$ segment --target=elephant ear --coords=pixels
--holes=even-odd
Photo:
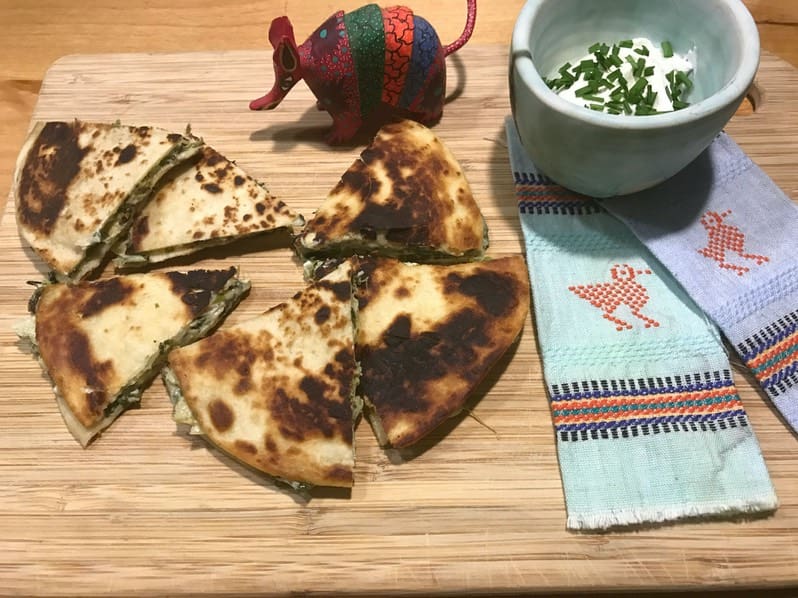
[[[288,17],[284,16],[273,19],[269,32],[269,38],[271,43],[275,50],[275,59],[283,70],[290,73],[295,70],[299,64],[298,51],[295,39],[293,28]]]

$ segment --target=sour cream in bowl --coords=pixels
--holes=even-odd
[[[759,39],[756,25],[741,0],[528,0],[517,18],[511,45],[509,83],[513,116],[526,151],[539,168],[559,184],[596,198],[638,192],[666,180],[697,157],[731,118],[751,85],[759,63]]]

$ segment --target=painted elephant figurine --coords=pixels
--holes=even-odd
[[[327,111],[334,121],[327,142],[338,143],[351,139],[363,125],[383,112],[396,113],[427,125],[435,124],[443,114],[446,76],[445,57],[462,47],[472,35],[476,16],[476,0],[467,0],[467,21],[461,36],[451,44],[443,46],[432,26],[409,8],[400,6],[385,8],[370,4],[348,13],[339,11],[331,16],[301,45],[297,47],[291,22],[285,16],[274,19],[269,29],[269,39],[274,48],[273,61],[275,73],[275,84],[266,95],[249,103],[252,110],[274,109],[298,81],[304,79],[316,98],[318,109]]]

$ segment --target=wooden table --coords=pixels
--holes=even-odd
[[[505,434],[538,435],[541,452],[519,454],[518,470],[496,472],[496,486],[481,482],[470,492],[487,504],[501,504],[502,480],[533,474],[545,480],[544,486],[525,490],[538,498],[536,503],[519,503],[511,512],[487,509],[476,522],[462,509],[462,535],[448,539],[430,534],[424,546],[387,532],[379,535],[379,546],[358,546],[359,553],[335,553],[336,539],[344,545],[373,526],[389,525],[364,516],[354,528],[338,500],[294,507],[253,480],[233,513],[198,495],[215,487],[187,463],[171,467],[187,480],[176,482],[159,462],[158,433],[174,433],[169,421],[154,430],[147,415],[130,418],[130,428],[118,434],[143,440],[118,471],[121,478],[134,481],[115,491],[127,501],[108,509],[107,485],[97,483],[96,462],[113,463],[111,442],[77,458],[80,467],[72,484],[50,466],[51,480],[27,487],[29,505],[12,482],[21,471],[42,466],[40,460],[72,448],[56,416],[48,420],[44,435],[26,439],[22,430],[5,442],[35,447],[32,453],[14,463],[0,461],[0,504],[11,505],[9,512],[0,507],[0,545],[7,553],[0,556],[0,593],[98,594],[184,592],[265,592],[314,591],[324,587],[312,573],[282,556],[278,535],[303,536],[290,549],[326,547],[306,563],[315,563],[316,571],[330,571],[330,587],[336,590],[379,587],[362,581],[380,574],[389,590],[434,591],[581,590],[612,587],[663,589],[728,588],[737,584],[771,586],[770,580],[798,579],[783,568],[798,566],[798,545],[789,539],[798,532],[798,442],[749,388],[744,398],[754,404],[752,415],[782,495],[782,528],[777,540],[743,525],[682,526],[617,536],[564,537],[562,521],[543,519],[546,509],[562,515],[562,501],[545,402],[531,409],[539,419],[532,426],[508,412],[495,415]],[[0,203],[5,200],[16,156],[30,120],[48,67],[61,56],[129,52],[205,52],[267,49],[266,30],[271,17],[288,13],[301,40],[335,9],[354,9],[360,2],[312,2],[263,0],[114,2],[110,0],[28,2],[0,0]],[[352,496],[376,496],[399,521],[412,521],[407,538],[422,538],[426,522],[412,518],[414,507],[427,518],[451,512],[443,507],[456,500],[475,500],[466,490],[424,487],[415,505],[390,505],[393,483],[400,493],[414,490],[413,481],[396,469],[387,477],[382,469],[390,466],[378,450],[364,446],[367,479]],[[763,49],[771,53],[767,65],[770,75],[784,73],[788,63],[798,67],[798,4],[793,0],[746,0],[759,25]],[[521,0],[497,0],[481,8],[471,46],[507,43]],[[541,545],[528,547],[538,565],[517,562],[519,546],[491,545],[487,529],[496,528],[511,537],[513,516],[526,523],[539,518]],[[422,9],[444,40],[454,39],[461,31],[464,0],[440,0]],[[511,401],[512,381],[531,376],[540,381],[532,333],[527,334],[503,376],[511,381],[502,387]],[[476,181],[476,191],[485,195],[491,186],[508,187],[508,183],[485,180],[492,168],[468,159],[468,144],[475,141],[467,132],[452,145]],[[94,62],[75,56],[51,71],[51,91],[75,83],[81,94],[92,94],[82,81],[67,79],[73,70],[93,69]],[[168,512],[175,545],[189,552],[170,558],[168,547],[154,545],[146,531],[163,519]],[[282,500],[279,512],[264,513],[276,536],[267,538],[246,534],[247,523],[266,503]],[[751,146],[772,176],[788,179],[796,163],[766,159],[766,139],[755,139]],[[97,82],[107,85],[128,64],[132,71],[148,61],[140,54],[91,73]],[[43,380],[39,376],[3,382],[17,394],[0,399],[22,403],[26,392],[38,392]],[[484,458],[472,452],[467,436],[450,435],[446,450],[479,466]],[[374,569],[364,567],[371,549],[399,555],[406,540],[408,560],[406,569],[373,556]],[[487,215],[507,225],[497,228],[500,242],[514,234],[514,219],[490,204]],[[104,563],[97,548],[107,541],[99,530],[123,531]],[[60,513],[71,516],[68,529],[61,527],[48,542],[44,526]],[[85,533],[86,552],[98,561],[86,562],[81,551],[65,555],[62,548]],[[258,78],[255,88],[271,80],[271,68],[264,60],[262,70],[248,66],[240,70]],[[39,116],[58,115],[61,104],[56,94],[39,107]],[[469,82],[481,102],[504,90]],[[484,441],[494,434],[472,421],[459,425]],[[186,451],[179,439],[169,438],[167,455],[179,460]],[[218,473],[233,486],[241,481],[243,471],[222,468]],[[6,533],[22,538],[30,525],[37,546],[6,540]],[[141,464],[151,464],[150,477],[139,484],[133,476]],[[220,464],[204,450],[192,456],[211,468]],[[0,246],[14,245],[6,214]],[[223,78],[231,75],[210,60],[203,70]],[[195,562],[215,562],[204,582]],[[429,451],[432,466],[447,467],[444,455]],[[240,65],[250,55],[235,52],[221,55]],[[200,521],[207,537],[199,538],[186,524]],[[216,82],[198,77],[185,85],[206,88]],[[255,164],[256,150],[236,156],[245,164]],[[308,181],[314,194],[323,193],[327,181]],[[514,459],[511,446],[498,445],[501,459]],[[213,118],[195,114],[196,121],[213,131]],[[220,144],[237,147],[233,134],[218,137]],[[480,102],[465,98],[462,110],[480,109]],[[684,562],[682,571],[656,565],[660,562]],[[149,564],[147,554],[167,555],[166,562]],[[179,55],[156,60],[180,68]],[[303,109],[280,117],[286,123],[305,114]],[[485,55],[472,50],[463,59],[476,62]],[[250,562],[239,562],[246,550],[254,551]],[[132,555],[127,568],[118,565],[126,553]],[[180,511],[181,491],[186,492],[185,513]],[[280,288],[259,296],[263,299],[287,290]],[[48,560],[24,562],[29,553]],[[5,275],[4,288],[19,281]],[[275,555],[256,554],[266,545]],[[16,349],[9,345],[0,348],[6,356]],[[638,546],[645,550],[634,559],[630,555]],[[8,314],[0,313],[2,325],[8,327]],[[444,552],[446,566],[433,559]],[[276,186],[286,188],[286,181],[277,176]],[[189,112],[191,102],[176,97]],[[495,61],[501,49],[487,52]],[[213,100],[225,101],[223,89]],[[350,158],[338,157],[343,169]],[[480,139],[489,149],[492,139]],[[226,562],[233,553],[239,561]],[[28,416],[20,406],[22,422]]]

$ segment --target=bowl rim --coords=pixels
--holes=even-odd
[[[714,94],[681,110],[661,114],[641,116],[629,115],[615,115],[586,109],[562,98],[548,87],[534,65],[527,43],[533,21],[544,2],[557,0],[526,0],[514,25],[510,48],[511,70],[515,71],[539,99],[551,109],[570,117],[590,124],[609,128],[642,130],[659,129],[689,123],[715,112],[743,97],[754,80],[760,62],[760,41],[757,26],[750,12],[741,0],[714,0],[729,8],[740,31],[743,43],[741,54],[742,58],[729,83]]]

